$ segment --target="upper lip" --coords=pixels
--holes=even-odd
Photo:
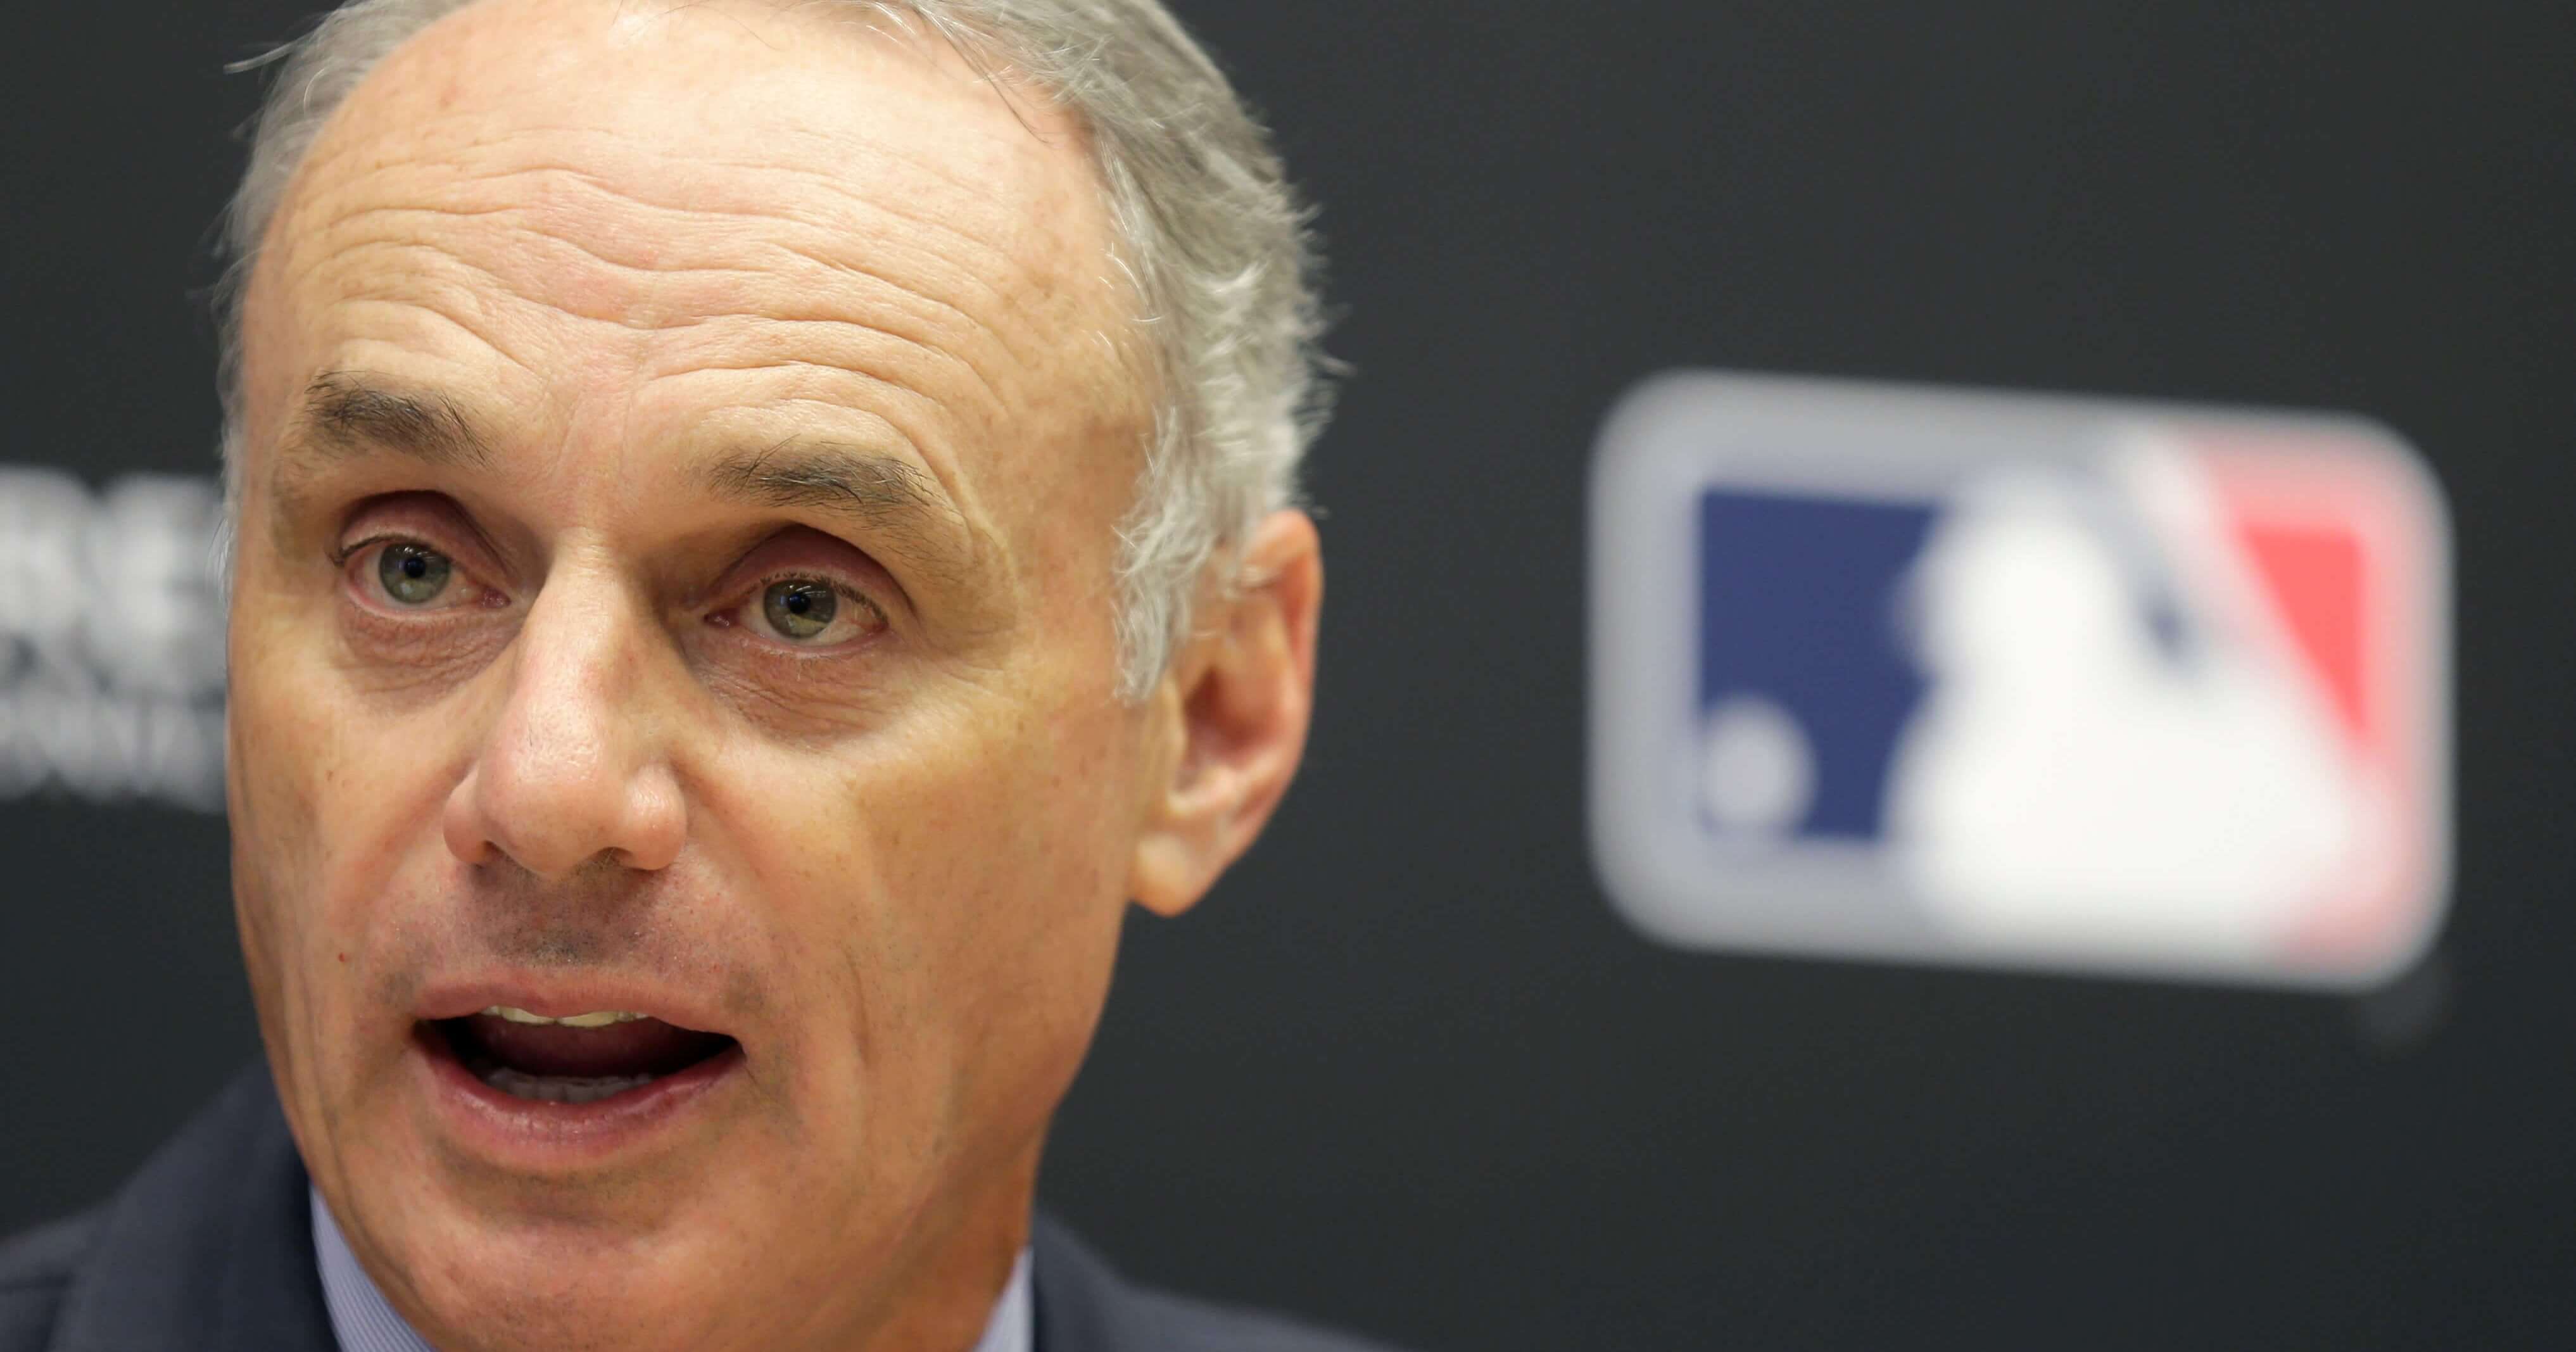
[[[495,1006],[511,1006],[547,1018],[562,1018],[591,1012],[613,1010],[643,1014],[683,1029],[739,1037],[739,1033],[723,1026],[719,1012],[705,1000],[651,979],[619,977],[613,974],[545,975],[502,973],[434,981],[425,988],[414,1010],[415,1019],[433,1021],[470,1016]]]

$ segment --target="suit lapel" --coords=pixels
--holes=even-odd
[[[112,1202],[57,1322],[53,1352],[132,1352],[136,1349],[185,1347],[220,1352],[336,1352],[322,1298],[306,1207],[307,1180],[264,1066],[253,1066],[155,1156]]]
[[[1147,1306],[1135,1299],[1115,1270],[1064,1227],[1042,1213],[1034,1219],[1032,1235],[1032,1273],[1035,1296],[1036,1329],[1035,1352],[1156,1352],[1168,1344],[1168,1337],[1157,1331]]]

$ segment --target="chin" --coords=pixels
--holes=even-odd
[[[482,1084],[452,1060],[411,1066],[355,1111],[334,1115],[326,1150],[339,1186],[325,1191],[341,1226],[390,1301],[439,1347],[462,1349],[697,1349],[778,1347],[805,1312],[776,1294],[796,1288],[795,1269],[812,1251],[781,1253],[779,1209],[796,1198],[793,1179],[755,1166],[792,1159],[747,1101],[720,1105],[731,1070],[698,1070],[707,1083],[682,1087],[683,1102],[522,1102]],[[701,1111],[707,1119],[694,1131],[685,1120]]]
[[[414,1322],[440,1346],[482,1349],[632,1349],[636,1352],[770,1346],[782,1341],[779,1330],[758,1320],[759,1301],[745,1299],[742,1261],[671,1235],[646,1243],[607,1233],[553,1227],[538,1229],[501,1225],[484,1243],[463,1245],[453,1254],[422,1255]]]

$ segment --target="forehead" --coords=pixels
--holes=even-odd
[[[316,141],[274,221],[245,305],[245,377],[254,412],[280,413],[323,370],[393,366],[405,382],[459,389],[502,405],[512,422],[560,446],[597,432],[607,409],[629,436],[674,421],[764,436],[785,420],[838,422],[832,431],[891,441],[986,514],[1001,512],[984,459],[1008,446],[1024,479],[1039,448],[1116,452],[1142,418],[1126,291],[1114,279],[1108,220],[1078,127],[1034,91],[1003,92],[940,41],[858,24],[827,7],[485,0],[415,36],[366,79]]]

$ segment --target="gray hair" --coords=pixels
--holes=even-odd
[[[1324,419],[1329,398],[1316,279],[1319,266],[1306,218],[1264,129],[1160,0],[821,0],[909,31],[915,22],[952,45],[991,77],[1007,76],[1052,96],[1084,125],[1115,234],[1111,260],[1136,291],[1159,390],[1135,501],[1118,527],[1120,696],[1132,702],[1148,695],[1187,636],[1200,583],[1269,512],[1298,501],[1298,464]],[[222,247],[230,265],[217,295],[228,495],[235,503],[244,429],[240,379],[240,299],[252,263],[290,181],[327,121],[363,78],[405,40],[475,0],[346,0],[303,38],[249,65],[280,64],[252,130],[248,168],[223,222]]]

